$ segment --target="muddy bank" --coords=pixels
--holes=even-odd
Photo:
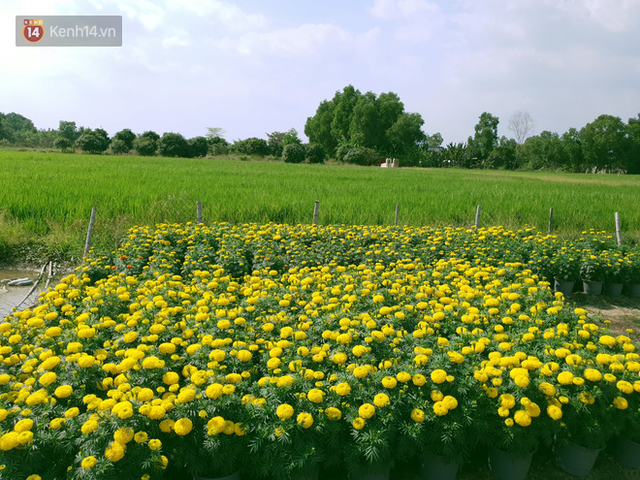
[[[8,315],[12,314],[14,308],[21,303],[32,288],[33,284],[18,286],[12,286],[4,282],[0,287],[0,318],[4,318]],[[15,268],[0,269],[0,283],[4,280],[21,279],[28,278],[35,283],[40,275],[41,269],[29,268]],[[32,293],[22,304],[20,308],[25,308],[37,302],[39,293],[42,292],[46,281],[46,272],[36,288]]]

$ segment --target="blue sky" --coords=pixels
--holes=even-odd
[[[73,120],[84,127],[102,127],[112,134],[126,127],[139,134],[146,130],[179,132],[188,137],[206,134],[207,127],[223,127],[228,141],[296,128],[302,135],[306,118],[313,115],[319,103],[350,83],[363,92],[397,92],[408,111],[422,114],[425,134],[442,133],[445,143],[466,141],[484,110],[500,117],[499,135],[513,136],[506,126],[515,111],[527,111],[535,122],[534,134],[546,130],[562,134],[571,127],[581,128],[602,113],[621,117],[625,122],[640,111],[640,0],[482,0],[438,1],[416,0],[231,1],[217,0],[4,0],[0,5],[0,112],[18,112],[33,120],[38,128],[57,128],[59,120]],[[15,15],[91,15],[95,14],[123,15],[123,46],[118,48],[52,48],[15,46]]]

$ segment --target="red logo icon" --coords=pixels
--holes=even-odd
[[[42,19],[25,19],[23,29],[23,35],[26,40],[32,43],[36,43],[42,39],[44,35],[44,28]]]

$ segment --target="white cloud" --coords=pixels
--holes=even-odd
[[[220,47],[227,50],[232,49],[245,56],[266,53],[291,57],[314,54],[319,47],[336,46],[345,46],[353,39],[351,34],[338,26],[327,24],[320,24],[316,25],[306,24],[296,28],[284,29],[278,29],[266,32],[250,32],[241,36],[237,39],[227,38],[218,43]]]
[[[440,11],[440,7],[435,3],[424,0],[376,0],[374,5],[370,7],[370,11],[375,17],[383,19],[409,19],[416,16],[437,15]]]
[[[166,38],[162,40],[162,47],[167,48],[178,46],[179,47],[183,47],[191,45],[191,40],[189,32],[184,29],[180,28],[172,28]]]
[[[257,29],[265,26],[267,22],[263,15],[246,13],[236,5],[218,0],[210,0],[205,2],[197,0],[168,0],[167,5],[174,10],[183,11],[187,11],[200,17],[210,18],[217,24],[227,29],[244,31]]]

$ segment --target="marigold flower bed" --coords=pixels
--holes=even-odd
[[[536,260],[559,241],[527,231],[511,232],[498,228],[474,231],[446,228],[249,225],[186,225],[132,228],[118,252],[91,255],[79,269],[41,297],[39,306],[8,316],[0,326],[0,472],[11,479],[161,479],[169,467],[197,474],[227,474],[238,467],[257,476],[291,477],[295,472],[319,465],[342,464],[351,470],[382,462],[389,464],[428,451],[461,460],[478,442],[524,452],[556,440],[579,440],[600,447],[617,433],[640,431],[640,356],[628,336],[614,336],[584,310],[568,308],[560,294],[553,294]]]

